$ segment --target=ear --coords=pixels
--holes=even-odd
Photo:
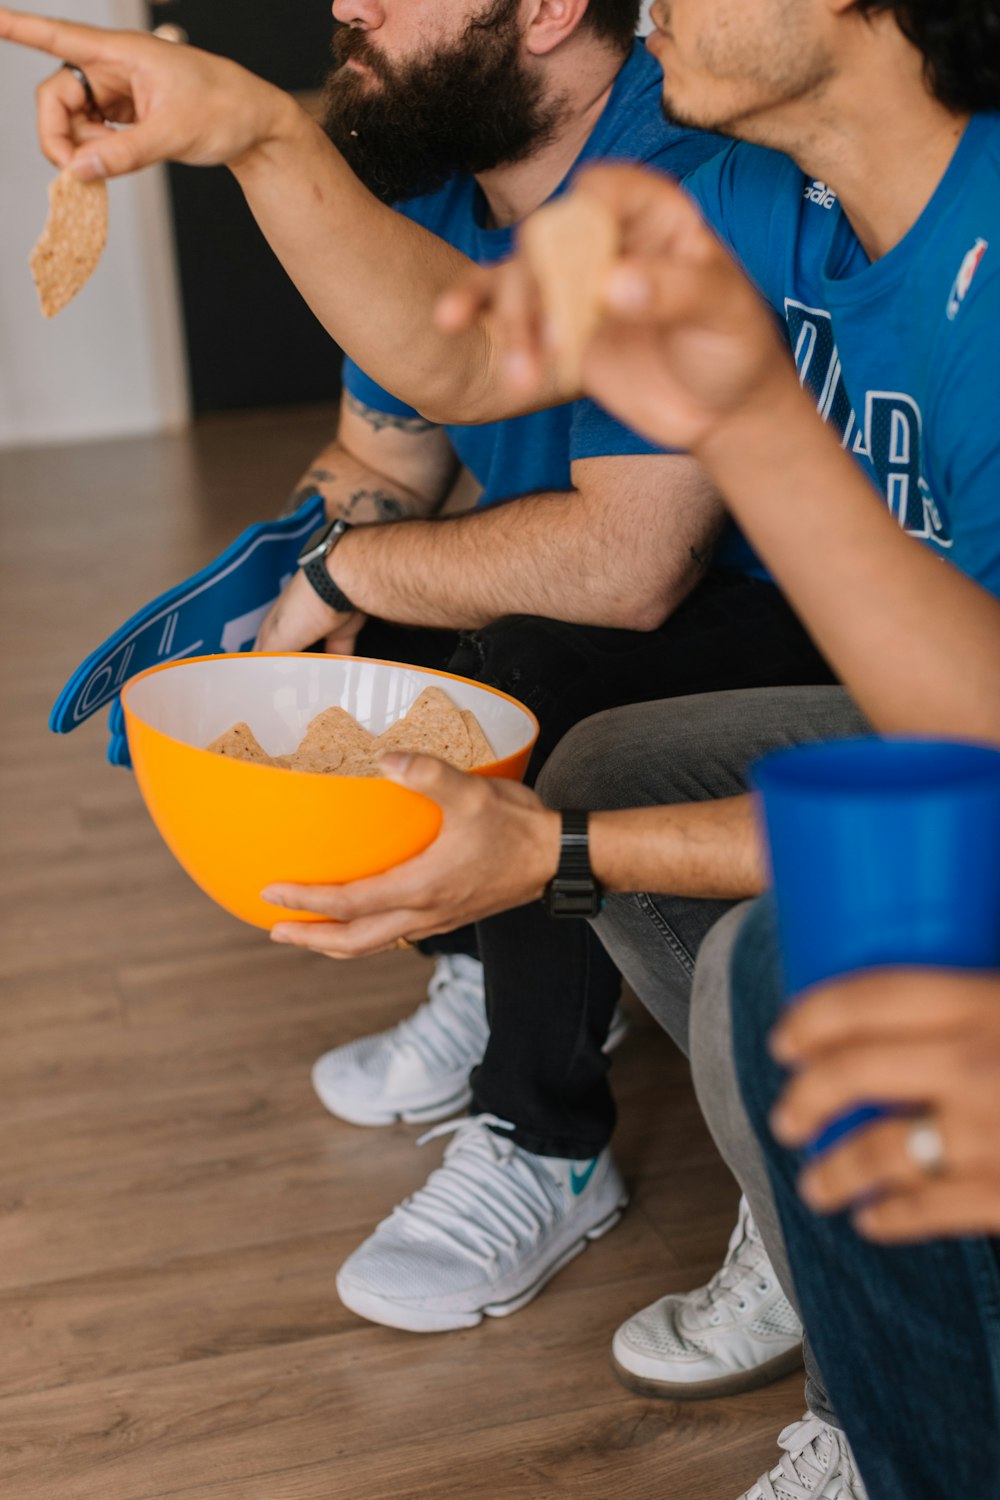
[[[588,0],[530,0],[524,35],[524,44],[529,53],[536,56],[545,56],[570,37],[578,28],[586,12]]]

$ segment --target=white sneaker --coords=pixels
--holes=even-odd
[[[362,1318],[418,1333],[473,1327],[485,1316],[506,1316],[529,1302],[559,1269],[616,1224],[627,1201],[626,1189],[608,1149],[588,1163],[532,1155],[488,1126],[512,1127],[490,1114],[441,1125],[422,1139],[454,1130],[441,1167],[432,1172],[425,1186],[404,1201],[344,1263],[336,1280],[342,1302]]]
[[[342,1045],[322,1055],[313,1066],[312,1082],[319,1099],[329,1112],[355,1125],[386,1126],[395,1122],[424,1123],[449,1117],[466,1108],[471,1100],[469,1073],[481,1060],[489,1038],[482,963],[463,954],[438,957],[425,1001],[414,1014],[389,1030]],[[604,1051],[609,1052],[622,1041],[629,1023],[620,1005],[615,1012]]]
[[[807,1412],[803,1419],[787,1426],[779,1435],[778,1444],[786,1453],[776,1466],[740,1496],[738,1500],[867,1500],[867,1493],[859,1474],[845,1434]]]
[[[723,1265],[707,1285],[689,1293],[669,1295],[641,1310],[620,1326],[614,1337],[612,1351],[614,1371],[625,1385],[642,1395],[678,1399],[699,1399],[729,1395],[762,1386],[798,1368],[802,1361],[802,1327],[792,1306],[782,1292],[745,1199],[741,1197],[739,1217]]]

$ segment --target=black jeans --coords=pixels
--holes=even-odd
[[[732,689],[833,683],[830,669],[775,586],[740,572],[712,571],[663,625],[654,631],[639,632],[575,625],[539,617],[509,616],[480,631],[459,636],[445,662],[449,635],[370,622],[359,637],[358,653],[440,667],[509,692],[533,709],[542,728],[526,779],[531,785],[557,744],[574,725],[599,712],[632,704]],[[515,1138],[526,1150],[588,1159],[605,1145],[615,1121],[602,1046],[620,989],[619,972],[586,922],[553,922],[535,903],[477,925],[476,938],[485,969],[491,1040],[482,1064],[473,1075],[475,1111],[492,1111],[516,1125]],[[425,948],[437,952],[477,952],[469,928],[432,940]],[[630,805],[642,802],[641,787]]]

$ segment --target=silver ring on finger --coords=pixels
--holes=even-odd
[[[941,1131],[930,1115],[922,1115],[912,1122],[905,1138],[905,1147],[908,1158],[928,1177],[939,1177],[947,1171],[947,1159]]]

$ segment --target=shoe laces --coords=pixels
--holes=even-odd
[[[830,1479],[840,1479],[841,1488],[828,1492],[842,1500],[867,1500],[857,1475],[845,1434],[807,1412],[802,1419],[789,1425],[779,1434],[778,1445],[787,1451],[777,1465],[757,1482],[761,1500],[809,1500],[826,1493]]]
[[[511,1131],[515,1126],[490,1113],[444,1122],[420,1137],[418,1144],[450,1133],[454,1134],[441,1167],[431,1174],[426,1184],[394,1210],[391,1219],[409,1236],[425,1240],[436,1239],[488,1269],[523,1248],[533,1247],[556,1221],[563,1203],[563,1189],[538,1161],[508,1137],[495,1134],[490,1126]]]
[[[713,1325],[722,1321],[728,1309],[741,1313],[749,1310],[753,1297],[763,1295],[773,1289],[774,1275],[745,1197],[741,1197],[738,1222],[731,1236],[723,1264],[706,1285],[688,1299],[685,1321],[703,1325]]]
[[[477,960],[461,955],[445,955],[438,958],[428,989],[428,999],[409,1017],[398,1023],[386,1040],[393,1051],[410,1049],[432,1075],[468,1066],[470,1057],[477,1061],[485,1049],[489,1034],[486,1016],[481,964]]]

